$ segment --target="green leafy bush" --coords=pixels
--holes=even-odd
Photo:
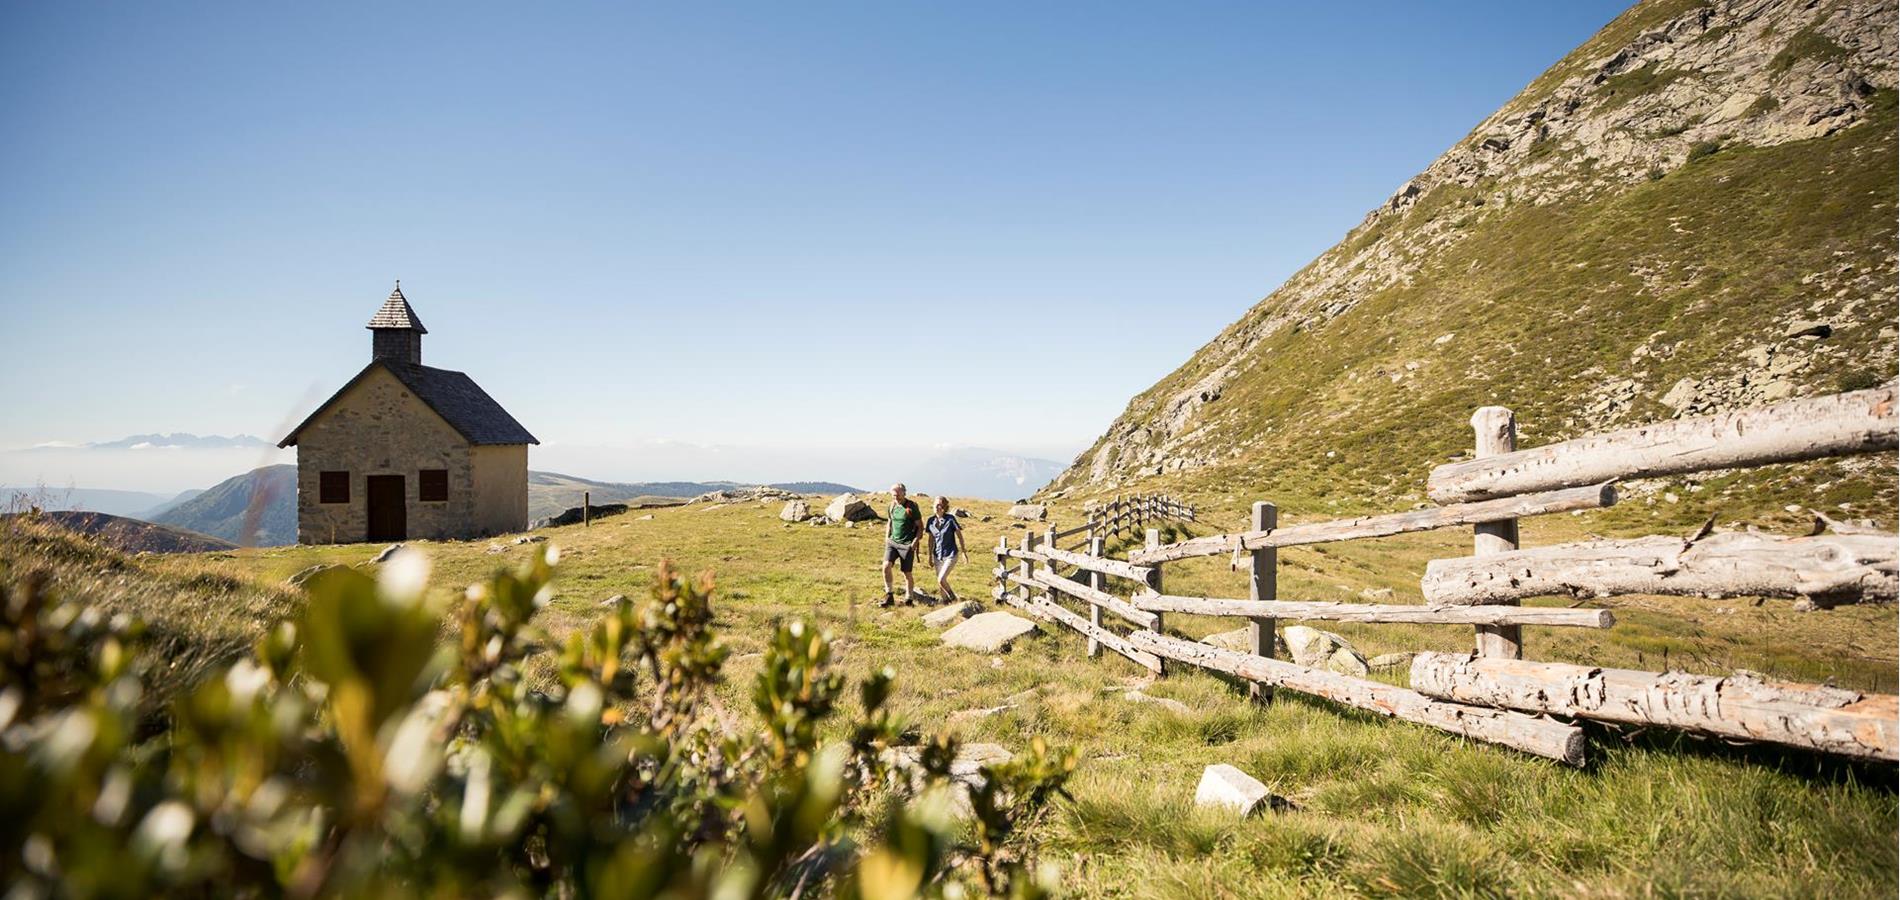
[[[305,614],[268,632],[252,657],[222,670],[173,702],[164,727],[141,734],[140,626],[55,594],[45,577],[0,571],[0,809],[0,871],[14,896],[142,897],[157,894],[276,896],[758,897],[820,893],[852,898],[1046,894],[1026,854],[1019,830],[1061,793],[1076,759],[1037,743],[968,790],[968,822],[952,815],[951,740],[895,753],[902,731],[885,706],[893,685],[887,672],[861,682],[850,714],[845,677],[829,669],[828,639],[798,621],[777,629],[751,693],[758,726],[748,729],[718,708],[713,692],[726,652],[712,631],[711,578],[688,581],[664,567],[646,603],[623,600],[557,649],[532,619],[548,601],[556,552],[550,548],[522,569],[471,587],[449,610],[430,601],[420,556],[393,559],[376,578],[345,568],[312,579]]]

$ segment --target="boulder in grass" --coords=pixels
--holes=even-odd
[[[1265,785],[1232,765],[1217,764],[1206,767],[1196,790],[1195,803],[1196,807],[1228,810],[1244,817],[1264,807],[1269,808],[1291,807],[1289,802],[1272,794]]]
[[[1290,626],[1282,631],[1282,640],[1293,660],[1301,665],[1357,676],[1366,675],[1370,670],[1367,660],[1342,637],[1334,633],[1303,626]]]
[[[1014,518],[1032,521],[1041,521],[1047,517],[1047,508],[1045,504],[1027,503],[1013,505],[1008,511],[1008,515]]]
[[[793,499],[786,502],[779,515],[781,519],[787,522],[801,522],[811,518],[809,504],[802,499]]]
[[[288,578],[286,583],[292,587],[302,587],[312,578],[321,573],[330,569],[341,568],[335,564],[315,564],[297,572]]]
[[[403,548],[403,543],[397,543],[388,546],[370,561],[380,564],[387,561]]]
[[[941,634],[941,640],[949,645],[984,653],[995,653],[1007,650],[1017,639],[1036,630],[1035,624],[1029,620],[1005,612],[996,611],[974,615]]]
[[[852,522],[878,518],[868,503],[853,493],[845,493],[837,496],[829,503],[825,511],[825,516],[832,521],[843,522]]]

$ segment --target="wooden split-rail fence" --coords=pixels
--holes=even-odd
[[[1896,536],[1817,517],[1817,534],[1801,537],[1699,530],[1694,534],[1521,547],[1517,524],[1522,517],[1610,507],[1620,481],[1896,450],[1900,445],[1895,383],[1883,387],[1617,430],[1524,450],[1517,449],[1515,416],[1503,407],[1483,407],[1472,417],[1476,455],[1432,470],[1427,494],[1438,506],[1413,511],[1280,526],[1272,502],[1255,502],[1248,529],[1161,544],[1159,528],[1145,528],[1145,545],[1115,560],[1102,552],[1107,529],[1126,524],[1127,502],[1119,497],[1083,527],[999,540],[993,597],[1043,621],[1079,631],[1092,658],[1104,647],[1159,675],[1170,661],[1236,675],[1263,701],[1276,689],[1292,690],[1573,764],[1585,762],[1585,740],[1576,720],[1670,727],[1727,739],[1768,742],[1867,760],[1900,761],[1900,708],[1894,696],[1775,681],[1744,671],[1721,677],[1523,660],[1525,626],[1607,628],[1615,624],[1609,609],[1521,607],[1520,600],[1537,596],[1603,597],[1626,594],[1785,598],[1816,606],[1896,600]],[[1338,603],[1280,599],[1275,581],[1278,548],[1388,536],[1456,526],[1473,529],[1471,556],[1430,561],[1421,581],[1423,604]],[[1472,653],[1418,653],[1413,660],[1408,688],[1279,659],[1274,626],[1281,619],[1466,626],[1476,631]],[[1166,592],[1162,567],[1171,561],[1222,555],[1251,573],[1247,598],[1185,596]],[[1162,621],[1171,612],[1248,620],[1251,652],[1237,652],[1167,635]],[[1150,497],[1134,522],[1193,517],[1192,506]],[[1081,533],[1088,539],[1081,548],[1064,549],[1060,542]],[[1134,586],[1125,595],[1108,590],[1109,579]]]
[[[1195,507],[1162,493],[1128,495],[1116,495],[1113,499],[1085,506],[1085,520],[1083,524],[1059,531],[1053,521],[1040,537],[1048,545],[1060,546],[1066,542],[1070,549],[1100,554],[1091,549],[1095,541],[1142,534],[1149,522],[1168,521],[1197,522]]]

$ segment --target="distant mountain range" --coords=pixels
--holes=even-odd
[[[255,448],[264,449],[274,447],[272,443],[251,435],[236,435],[230,436],[210,435],[202,436],[186,433],[132,435],[115,441],[90,443],[84,446],[101,449],[168,449]]]
[[[1005,500],[1030,497],[1063,470],[1064,464],[1051,460],[1021,456],[993,449],[970,447],[945,448],[925,458],[906,470],[902,480],[913,490],[933,495]]]
[[[131,435],[111,441],[76,443],[53,441],[37,445],[28,449],[39,450],[103,449],[112,450],[188,449],[271,449],[275,444],[251,435],[199,435],[188,433],[152,433]]]
[[[140,491],[40,486],[0,486],[0,512],[18,512],[32,506],[47,511],[86,511],[143,518],[170,502],[165,495]]]
[[[529,471],[529,513],[531,519],[551,516],[580,505],[584,492],[593,504],[636,502],[647,499],[673,499],[690,498],[712,491],[755,486],[750,483],[726,481],[679,481],[622,483],[597,481],[553,472]],[[862,491],[857,488],[833,482],[775,482],[770,487],[801,493],[831,494]]]

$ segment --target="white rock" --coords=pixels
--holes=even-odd
[[[1231,765],[1215,764],[1206,767],[1196,790],[1195,803],[1196,807],[1226,809],[1243,816],[1249,815],[1270,797],[1271,793],[1264,784]]]
[[[996,653],[1006,650],[1013,642],[1036,629],[1034,622],[1005,612],[995,611],[974,615],[941,634],[941,640],[949,645],[984,653]]]
[[[975,601],[962,601],[926,613],[921,617],[922,623],[931,628],[941,628],[946,627],[958,621],[978,614],[982,609],[981,605]]]
[[[786,502],[779,515],[782,520],[789,522],[801,522],[811,517],[809,506],[803,499],[794,499]]]
[[[377,556],[372,559],[372,563],[382,563],[387,561],[405,546],[401,543],[396,543],[384,548]]]

